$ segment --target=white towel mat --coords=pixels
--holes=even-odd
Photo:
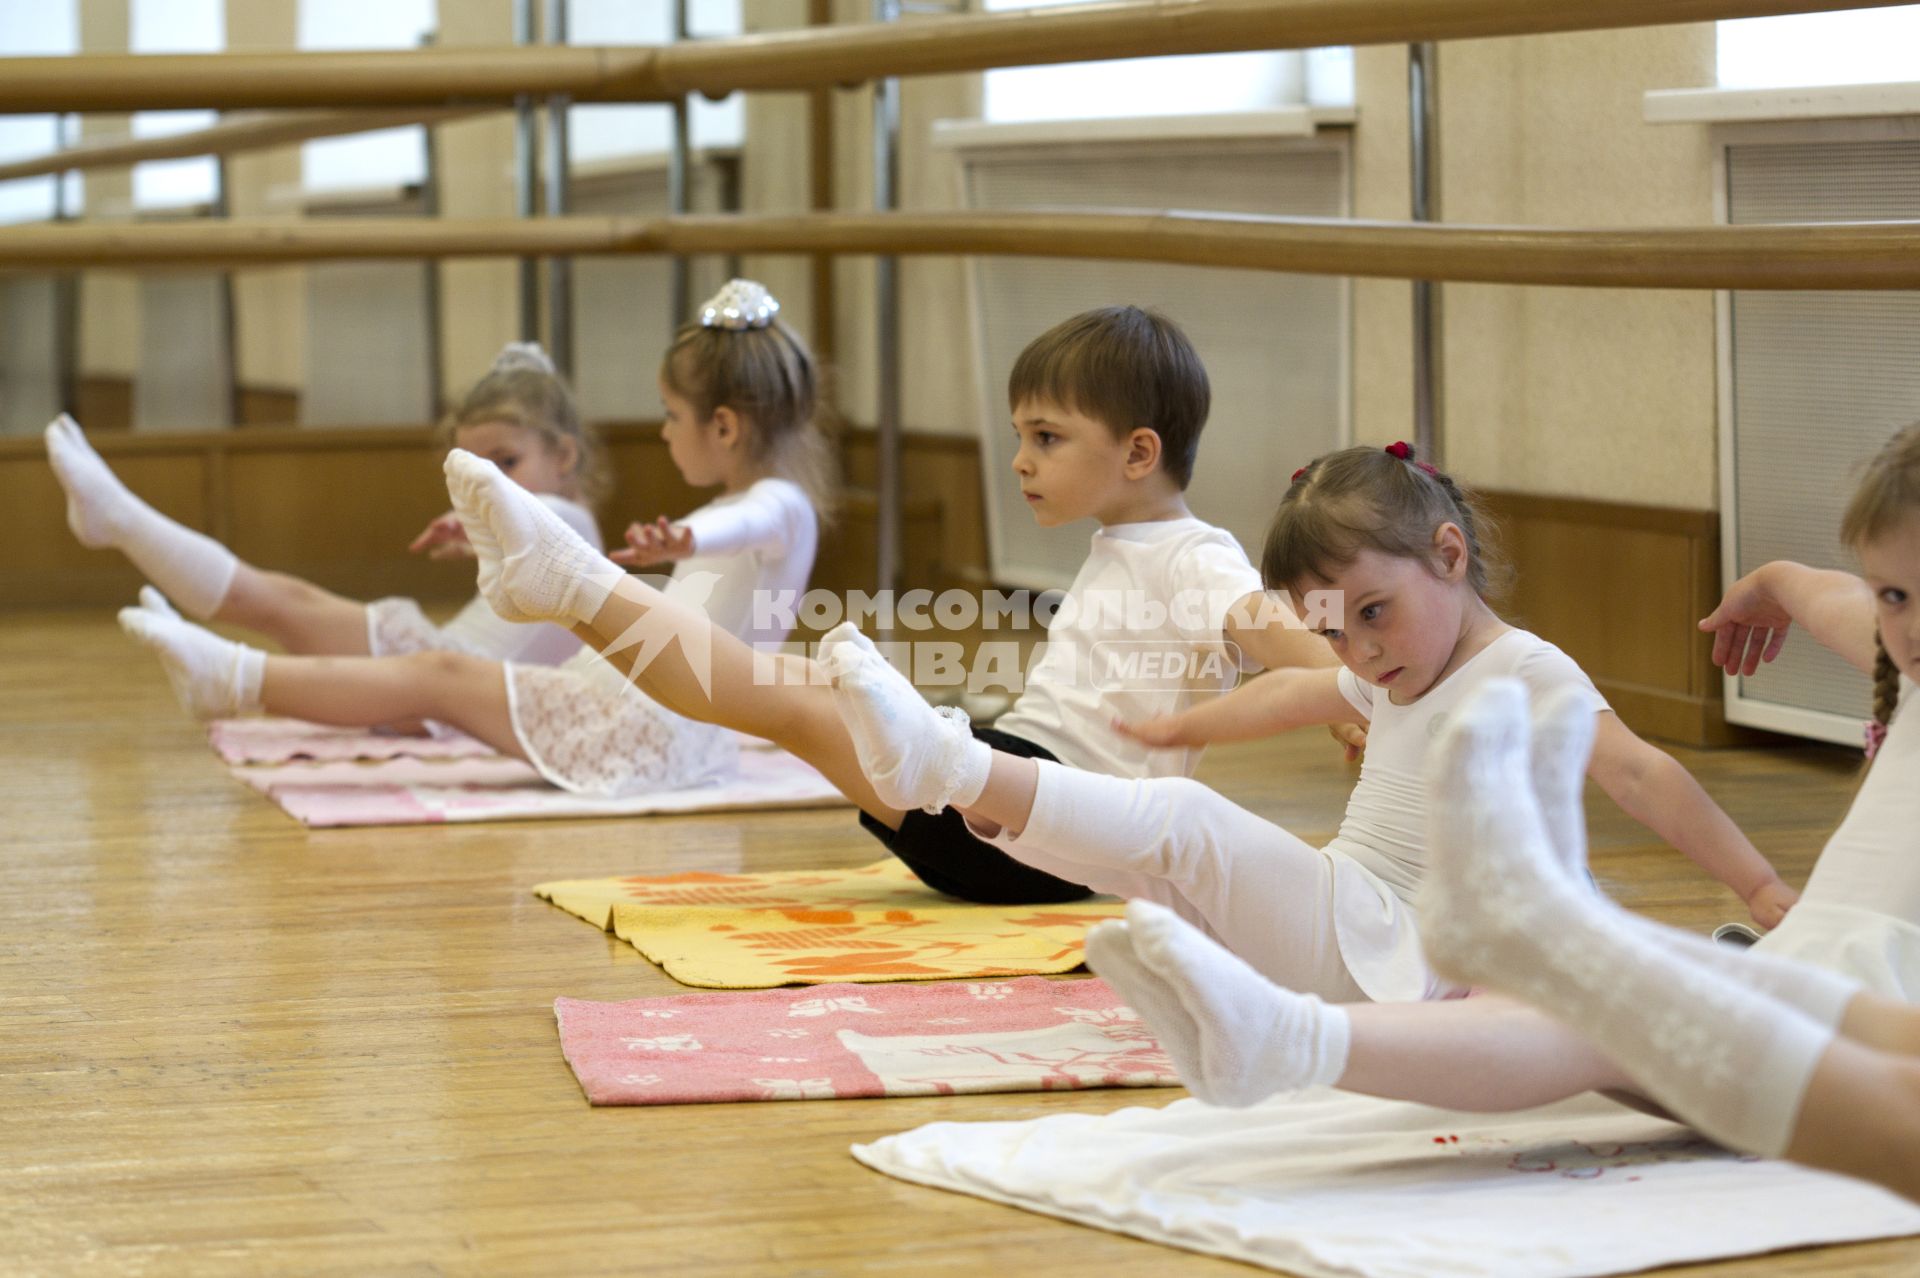
[[[1161,1109],[1129,1108],[1108,1115],[1062,1114],[1027,1122],[936,1123],[852,1149],[856,1159],[888,1175],[1162,1243],[1317,1278],[1576,1278],[1795,1247],[1920,1234],[1920,1209],[1879,1188],[1787,1164],[1730,1154],[1683,1127],[1636,1114],[1592,1095],[1513,1115],[1471,1115],[1317,1089],[1236,1112],[1185,1099]]]

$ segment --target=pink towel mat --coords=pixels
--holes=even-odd
[[[496,753],[487,745],[467,735],[450,731],[437,737],[412,736],[361,729],[338,728],[285,718],[250,718],[213,721],[207,725],[210,744],[222,760],[229,764],[278,764],[296,761],[384,760],[399,758],[459,759],[491,756]]]
[[[563,1053],[592,1105],[639,1105],[758,1100],[792,1100],[1179,1085],[1170,1062],[1143,1022],[1103,981],[1026,977],[1012,980],[865,985],[837,984],[751,993],[698,994],[609,1003],[557,998],[555,1006]]]
[[[487,821],[665,815],[727,811],[845,806],[849,801],[814,768],[782,750],[743,750],[735,774],[704,785],[611,798],[577,795],[549,785],[527,764],[501,756],[446,759],[395,758],[379,762],[334,762],[231,769],[237,778],[259,790],[290,815],[313,828]]]

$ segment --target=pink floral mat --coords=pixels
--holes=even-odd
[[[1179,1085],[1170,1062],[1144,1023],[1103,981],[1026,977],[1012,980],[871,985],[837,984],[749,993],[697,994],[608,1003],[557,998],[555,1006],[563,1053],[592,1105],[639,1105],[762,1100],[795,1100]]]

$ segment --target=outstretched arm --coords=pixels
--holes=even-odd
[[[1329,669],[1338,667],[1339,660],[1323,637],[1305,626],[1281,597],[1263,592],[1252,592],[1241,599],[1230,609],[1223,627],[1223,636],[1261,668],[1271,671],[1295,667]]]
[[[1117,721],[1114,726],[1120,734],[1153,747],[1202,745],[1215,742],[1255,739],[1306,726],[1362,723],[1362,718],[1338,688],[1336,669],[1283,669],[1256,676],[1234,690],[1176,714],[1161,716],[1134,725]]]
[[[1619,806],[1741,897],[1755,922],[1768,929],[1779,924],[1799,894],[1783,883],[1768,861],[1684,767],[1669,755],[1639,738],[1611,712],[1601,712],[1589,774]]]
[[[1791,623],[1799,623],[1820,643],[1865,673],[1871,673],[1874,662],[1874,608],[1872,592],[1863,580],[1847,572],[1822,570],[1785,560],[1767,563],[1734,583],[1713,613],[1699,623],[1700,629],[1714,635],[1713,662],[1728,674],[1752,675],[1762,663],[1777,658]]]

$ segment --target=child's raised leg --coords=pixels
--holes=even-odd
[[[390,657],[277,656],[222,638],[189,621],[148,606],[121,610],[121,627],[159,657],[183,709],[200,720],[263,712],[345,727],[411,726],[429,718],[452,725],[508,755],[527,757],[513,732],[502,664],[462,654],[426,652]]]
[[[286,574],[267,572],[246,564],[218,542],[163,515],[127,489],[87,441],[79,426],[64,413],[46,428],[44,437],[49,459],[68,500],[68,520],[75,537],[86,547],[119,549],[160,590],[191,617],[225,622],[256,630],[295,652],[367,653],[368,647],[365,607]]]
[[[1774,1155],[1786,1150],[1800,1102],[1822,1057],[1836,1039],[1832,1026],[1742,984],[1670,947],[1643,943],[1640,928],[1609,903],[1569,882],[1551,846],[1530,786],[1526,699],[1522,685],[1505,680],[1489,682],[1453,717],[1437,745],[1430,787],[1435,863],[1422,895],[1423,938],[1435,963],[1454,976],[1510,992],[1575,1026],[1623,1066],[1641,1090],[1714,1137],[1740,1148]]]
[[[480,591],[504,618],[560,622],[602,654],[647,696],[683,717],[728,727],[775,743],[814,766],[865,812],[891,829],[897,827],[903,813],[882,801],[865,778],[822,674],[804,658],[759,653],[712,622],[695,604],[648,586],[596,552],[544,506],[509,481],[492,464],[456,449],[445,463],[450,494],[477,554]]]

